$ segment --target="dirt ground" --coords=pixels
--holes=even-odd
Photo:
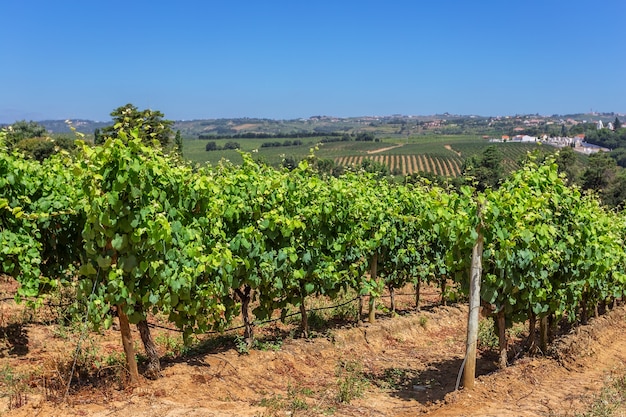
[[[258,329],[259,344],[245,353],[234,336],[206,338],[199,348],[180,355],[171,353],[179,349],[177,333],[153,328],[157,343],[162,351],[162,377],[157,380],[143,380],[139,388],[124,387],[119,333],[112,330],[82,338],[81,334],[41,320],[38,316],[25,318],[28,312],[7,299],[13,289],[6,279],[0,291],[0,381],[0,415],[9,417],[44,416],[168,416],[359,416],[573,416],[587,405],[602,386],[608,373],[626,370],[626,307],[620,307],[558,339],[547,356],[512,358],[512,365],[504,370],[496,370],[496,354],[488,349],[479,351],[477,370],[479,376],[475,389],[454,391],[458,373],[463,360],[467,309],[466,305],[438,306],[436,290],[426,291],[424,308],[419,313],[407,308],[398,315],[383,313],[376,323],[358,325],[349,321],[331,323],[308,339],[293,337],[297,325],[270,324]],[[82,347],[78,363],[87,367],[94,358],[108,363],[94,364],[92,371],[75,377],[66,397],[66,377],[79,339]],[[522,334],[509,349],[515,353],[522,341]]]

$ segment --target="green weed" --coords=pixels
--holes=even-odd
[[[626,408],[626,374],[623,374],[617,377],[613,376],[608,379],[607,383],[600,393],[595,399],[591,405],[588,411],[581,414],[577,414],[577,417],[615,417],[624,416],[623,412]]]
[[[14,369],[8,365],[6,365],[0,369],[0,386],[4,388],[2,390],[4,392],[3,396],[9,396],[8,409],[10,410],[19,408],[23,406],[27,403],[27,399],[28,385],[27,376],[22,374],[16,373]]]
[[[369,384],[363,372],[362,365],[359,361],[353,360],[347,361],[340,361],[337,366],[336,371],[338,389],[337,396],[337,401],[341,403],[349,403],[354,399],[362,397]]]
[[[494,328],[494,321],[491,319],[484,319],[479,321],[478,328],[477,344],[479,349],[497,349],[499,345],[499,341]]]
[[[169,334],[165,333],[163,334],[159,334],[155,339],[155,343],[163,347],[167,351],[166,356],[172,357],[176,357],[181,355],[185,353],[186,349],[184,342],[181,337],[175,337]]]
[[[258,404],[263,407],[266,407],[269,414],[272,415],[294,415],[298,411],[308,410],[309,406],[306,401],[306,397],[313,394],[312,390],[304,388],[297,388],[289,384],[287,388],[287,395],[284,397],[280,394],[261,399]]]
[[[235,348],[236,350],[240,355],[249,354],[250,348],[249,344],[243,336],[239,335],[235,337]]]
[[[405,369],[395,368],[388,368],[384,370],[383,374],[380,378],[379,384],[382,388],[389,389],[398,389],[405,385],[407,380],[411,380],[413,376],[411,372]]]
[[[266,341],[256,340],[254,341],[253,346],[256,349],[263,351],[279,351],[281,348],[283,343],[282,339],[278,338],[279,339]]]

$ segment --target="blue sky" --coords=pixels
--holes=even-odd
[[[82,118],[108,121],[111,110],[129,102],[140,108],[160,109],[169,120],[232,117],[297,118],[315,115],[352,116],[402,114],[423,115],[447,112],[486,115],[577,113],[596,111],[626,113],[626,0],[431,1],[338,1],[210,1],[117,1],[22,0],[0,2],[0,121]]]

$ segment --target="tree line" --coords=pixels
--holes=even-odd
[[[273,134],[271,133],[245,132],[247,133],[243,133],[226,135],[212,134],[199,134],[197,139],[263,139],[286,138],[306,138],[319,137],[321,134],[314,132],[304,132],[280,133]],[[324,133],[324,136],[341,136],[343,133],[334,132]]]

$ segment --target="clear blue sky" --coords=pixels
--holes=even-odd
[[[168,119],[238,117],[295,118],[322,115],[346,116],[451,113],[487,115],[577,113],[596,111],[626,113],[626,0],[588,1],[577,0],[423,1],[339,1],[236,1],[133,1],[3,0],[0,6],[0,121],[82,118],[108,121],[111,110],[129,102],[140,108],[160,109]]]

